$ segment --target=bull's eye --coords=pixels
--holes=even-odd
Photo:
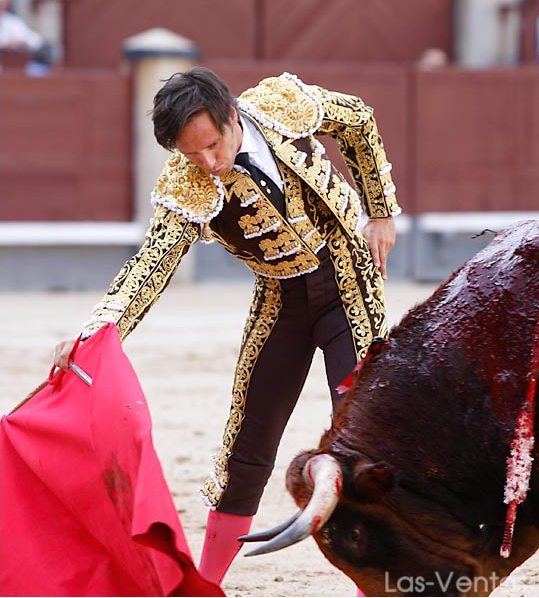
[[[359,528],[352,528],[349,535],[351,541],[355,543],[359,542],[362,538],[362,536],[361,532]]]
[[[357,562],[357,560],[362,558],[364,555],[366,544],[366,537],[365,530],[362,524],[357,523],[354,525],[350,525],[350,526],[341,537],[339,544],[341,546],[346,559]],[[341,533],[343,531],[341,527]]]
[[[366,554],[369,536],[368,529],[362,520],[358,520],[357,514],[348,512],[343,510],[326,526],[330,531],[330,541],[328,544],[328,548],[344,561],[359,566],[366,557]]]

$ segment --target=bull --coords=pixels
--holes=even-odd
[[[539,307],[539,221],[524,221],[505,229],[434,292],[428,300],[410,310],[384,341],[372,346],[329,429],[323,435],[317,449],[300,453],[288,467],[286,485],[300,510],[291,520],[269,531],[240,538],[244,541],[267,541],[250,555],[279,549],[312,535],[326,558],[349,577],[368,595],[487,595],[511,572],[539,547],[539,476],[538,443],[533,447],[533,423],[529,457],[533,462],[514,528],[513,545],[508,559],[499,554],[506,525],[507,506],[504,502],[508,458],[513,447],[519,414],[526,410],[525,397],[536,399],[536,387],[530,388],[537,375],[537,318]]]

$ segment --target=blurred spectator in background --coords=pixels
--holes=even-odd
[[[52,62],[52,45],[43,39],[41,35],[30,28],[22,18],[10,11],[11,0],[0,0],[0,48],[1,56],[0,63],[17,64],[25,64],[26,72],[31,75],[42,75],[47,73]]]
[[[449,63],[448,57],[445,51],[439,48],[427,48],[423,53],[419,59],[418,64],[421,68],[428,69],[435,69],[444,67],[448,65]]]

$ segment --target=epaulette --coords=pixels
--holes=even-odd
[[[313,91],[295,75],[286,72],[277,77],[271,77],[263,80],[255,87],[248,89],[238,97],[238,107],[264,126],[274,130],[287,137],[297,139],[313,135],[319,128],[325,115],[322,104]]]
[[[163,171],[158,179],[152,195],[152,205],[162,205],[180,214],[190,221],[201,224],[207,223],[221,211],[224,199],[224,190],[219,177],[209,175],[193,164],[180,152],[175,152],[165,164]]]

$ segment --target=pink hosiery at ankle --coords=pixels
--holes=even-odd
[[[218,511],[210,511],[207,520],[206,533],[199,568],[200,574],[207,580],[220,585],[227,571],[242,545],[237,539],[240,536],[249,533],[253,517],[231,514]]]

